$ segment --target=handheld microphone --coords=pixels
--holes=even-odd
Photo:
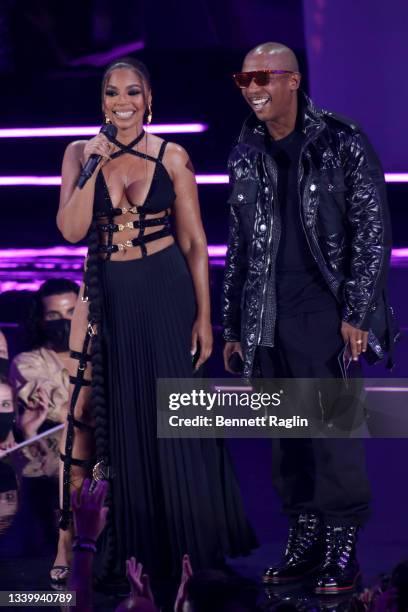
[[[96,154],[92,154],[89,158],[82,170],[77,184],[78,188],[82,189],[90,177],[91,177],[99,163],[102,157],[102,156]],[[117,131],[117,127],[110,123],[103,125],[100,131],[100,133],[104,134],[108,139],[112,139],[116,137]]]

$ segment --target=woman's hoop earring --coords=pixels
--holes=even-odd
[[[150,101],[148,105],[147,114],[146,123],[149,125],[152,121],[152,104]]]

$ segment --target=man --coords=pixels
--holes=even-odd
[[[390,334],[389,325],[391,316],[385,292],[385,284],[391,248],[384,178],[379,162],[366,137],[353,122],[315,107],[307,96],[299,90],[301,78],[296,57],[290,49],[278,43],[265,43],[247,53],[242,70],[234,78],[252,112],[229,159],[231,194],[230,232],[223,291],[224,354],[225,368],[231,372],[231,356],[238,352],[244,362],[244,377],[259,376],[266,378],[341,378],[339,357],[347,346],[355,368],[362,353],[371,362],[383,357]],[[314,570],[314,592],[321,594],[343,593],[354,588],[360,574],[355,552],[357,532],[369,516],[369,486],[365,470],[363,448],[360,439],[286,439],[279,442],[279,460],[275,465],[275,483],[282,497],[284,511],[290,518],[289,540],[282,561],[266,570],[263,581],[278,584],[299,580]]]
[[[68,347],[71,321],[77,299],[79,288],[77,284],[67,279],[52,279],[45,282],[34,296],[28,326],[32,350],[17,355],[12,362],[10,369],[10,378],[15,388],[23,410],[19,417],[18,424],[25,439],[34,436],[46,420],[53,424],[65,422],[67,411],[69,380],[67,366],[69,355]]]

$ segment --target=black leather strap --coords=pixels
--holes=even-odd
[[[129,241],[128,248],[135,247],[140,247],[143,249],[144,244],[157,240],[163,237],[171,235],[171,231],[169,227],[164,227],[163,229],[144,236],[141,239],[139,236]],[[108,245],[99,245],[98,249],[100,253],[112,253],[120,251],[119,246],[114,244],[110,246]]]

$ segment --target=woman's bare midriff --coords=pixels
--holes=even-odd
[[[112,253],[110,257],[110,261],[126,261],[134,259],[138,259],[143,257],[140,246],[125,247],[119,251]],[[169,235],[152,241],[145,244],[147,256],[156,253],[165,248],[172,245],[175,242],[173,236]],[[139,236],[139,228],[126,228],[120,232],[113,232],[112,244],[122,244]],[[130,221],[140,221],[140,214],[125,213],[126,214],[115,217],[113,223],[124,225]],[[145,228],[143,234],[145,236],[159,231],[164,228],[164,223],[159,225]],[[145,214],[144,220],[152,219],[156,219],[164,216],[164,211],[157,214]],[[107,235],[104,231],[102,238],[105,245],[107,240]],[[120,207],[131,206],[124,202]],[[108,222],[103,218],[98,221],[102,223]],[[101,257],[106,259],[106,255],[101,255]]]

